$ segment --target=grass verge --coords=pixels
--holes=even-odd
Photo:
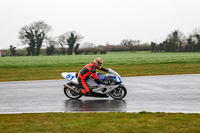
[[[183,114],[179,113],[175,114],[165,113],[150,113],[143,112],[139,113],[50,113],[28,114],[0,114],[0,132],[18,132],[22,133],[31,132],[74,132],[72,133],[81,132],[95,132],[99,133],[104,132],[153,132],[151,133],[160,132],[200,132],[200,114]],[[145,53],[141,52],[132,54],[125,52],[120,53],[116,52],[101,56],[104,60],[106,68],[111,68],[117,71],[122,76],[128,76],[161,75],[184,74],[195,74],[200,73],[200,53]],[[7,81],[39,80],[58,79],[62,79],[60,72],[78,72],[83,66],[98,55],[87,56],[68,56],[22,57],[16,57],[0,58],[0,82]]]
[[[47,56],[13,57],[8,57],[0,58],[0,82],[5,81],[12,81],[35,80],[61,79],[63,78],[60,75],[61,72],[70,72],[72,71],[77,72],[86,64],[91,61],[96,57],[101,56],[104,60],[104,67],[107,68],[109,67],[115,70],[122,76],[132,76],[155,75],[164,75],[169,74],[167,75],[178,74],[193,74],[200,73],[200,52],[191,52],[185,53],[187,52],[167,53],[163,52],[159,53],[141,52],[132,53],[126,52],[109,52],[108,54],[102,55],[77,55],[65,56],[61,55],[55,56]]]
[[[106,66],[104,67],[109,67],[113,69],[118,72],[121,76],[125,77],[132,76],[139,76],[164,75],[183,74],[195,74],[200,73],[200,64],[195,63],[193,64],[156,64],[136,65],[120,65]],[[0,78],[0,82],[7,81],[16,81],[35,80],[41,80],[58,79],[62,79],[61,75],[59,75],[63,72],[77,72],[83,67],[56,67],[46,68],[42,68],[38,67],[40,68],[10,68],[8,69],[0,68],[0,73],[1,71]]]
[[[160,132],[181,132],[179,133],[188,132],[200,132],[200,114],[183,114],[179,113],[175,114],[165,113],[150,113],[143,112],[139,113],[51,113],[29,114],[0,114],[0,132],[18,132],[23,133],[30,132],[28,133],[35,132],[59,132],[88,133],[95,133],[93,132],[99,133],[116,132],[114,133],[123,132],[153,132],[151,133]]]

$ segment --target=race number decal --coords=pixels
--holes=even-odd
[[[65,77],[71,80],[75,77],[70,74],[69,74]]]

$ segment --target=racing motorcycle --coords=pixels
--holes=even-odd
[[[86,82],[88,86],[91,91],[91,95],[86,97],[109,97],[109,96],[115,99],[121,99],[125,97],[127,93],[127,91],[123,84],[122,83],[122,79],[120,75],[115,71],[110,68],[108,68],[109,72],[105,75],[101,73],[96,73],[99,79],[107,83],[105,84],[107,85],[103,85],[96,82],[95,81],[92,76],[89,76],[86,80]],[[83,96],[81,92],[81,88],[82,89],[79,83],[78,82],[78,73],[74,72],[64,72],[60,74],[63,75],[61,76],[69,81],[68,83],[64,85],[64,94],[69,98],[73,99],[77,99]]]

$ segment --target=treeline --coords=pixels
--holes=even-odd
[[[106,54],[108,52],[113,52],[128,51],[132,52],[141,51],[150,51],[150,45],[146,43],[147,44],[142,44],[135,46],[134,47],[134,51],[132,51],[128,48],[131,46],[125,45],[112,45],[108,44],[104,46],[104,45],[95,46],[91,47],[82,47],[77,50],[74,54],[79,55],[83,55],[100,54]],[[3,50],[2,56],[30,56],[27,52],[27,48],[19,49],[16,50],[16,47],[10,46],[10,49],[6,50]],[[63,53],[63,49],[61,48],[56,48],[51,46],[44,49],[40,49],[40,55],[62,55]],[[67,47],[66,49],[65,47],[65,51],[68,51]]]
[[[178,30],[173,31],[170,35],[168,35],[167,39],[161,43],[158,44],[154,42],[151,42],[151,51],[154,52],[159,52],[163,51],[168,52],[200,52],[200,31],[196,29],[197,30],[194,30],[193,34],[189,35],[190,36],[186,38],[182,33]]]
[[[84,54],[82,55],[93,54],[105,54],[110,51],[127,51],[134,52],[138,50],[144,51],[145,50],[150,50],[150,46],[146,44],[142,45],[140,45],[140,41],[130,40],[123,40],[120,45],[107,45],[105,46],[101,45],[97,46],[93,44],[88,42],[84,43],[81,44],[81,40],[83,39],[83,36],[74,31],[68,31],[63,34],[59,36],[55,37],[48,36],[48,33],[52,30],[51,26],[42,21],[38,21],[33,23],[29,25],[26,25],[20,29],[19,34],[19,38],[21,42],[21,45],[26,45],[26,48],[21,50],[16,50],[16,46],[10,45],[10,51],[4,50],[3,51],[2,55],[5,56],[37,56],[41,54],[44,55],[49,55],[60,54],[64,55],[66,54],[70,55],[74,54],[79,55]]]
[[[200,52],[200,30],[196,29],[189,37],[185,37],[179,30],[176,30],[167,36],[166,40],[160,43],[151,42],[151,44],[145,43],[141,44],[140,40],[126,39],[122,40],[119,45],[112,45],[108,44],[104,45],[95,45],[89,42],[81,43],[81,41],[84,37],[76,32],[74,31],[68,31],[63,34],[59,36],[55,37],[48,36],[48,34],[51,30],[51,26],[42,21],[38,21],[31,24],[27,26],[22,27],[19,32],[19,38],[21,42],[21,45],[26,45],[26,49],[16,50],[16,46],[10,45],[9,51],[4,49],[1,56],[37,56],[41,54],[44,55],[54,55],[54,54],[58,55],[62,54],[63,55],[67,54],[70,55],[74,54],[78,55],[97,54],[106,54],[107,52],[122,51],[127,51],[134,52],[138,51],[165,52]]]

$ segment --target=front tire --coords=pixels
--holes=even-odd
[[[80,99],[78,98],[82,97],[82,96],[81,92],[80,94],[78,94],[70,90],[65,87],[64,88],[64,93],[68,98],[73,99]],[[71,83],[67,83],[67,85],[68,85],[77,90],[78,90],[77,86],[75,84]]]
[[[108,94],[113,98],[117,100],[119,100],[125,97],[127,93],[127,91],[125,87],[121,84],[122,85],[120,85],[115,89]]]

